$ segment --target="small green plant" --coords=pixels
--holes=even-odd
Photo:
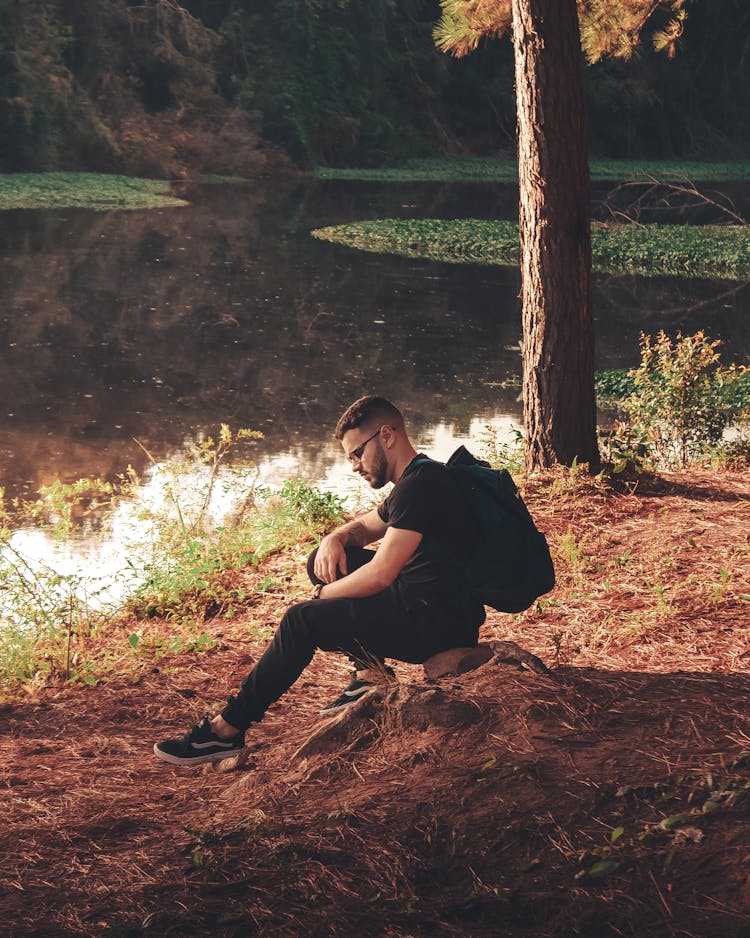
[[[209,651],[217,645],[216,640],[206,632],[196,628],[184,634],[174,634],[167,636],[157,636],[153,638],[140,632],[132,633],[128,636],[127,641],[132,651],[139,655],[158,660],[166,655],[191,653],[200,654]]]
[[[659,618],[666,618],[675,615],[675,609],[668,601],[665,588],[662,583],[657,582],[650,588],[656,600],[654,609],[655,615]]]
[[[518,428],[510,427],[510,439],[502,440],[500,431],[488,426],[482,439],[483,447],[483,457],[489,462],[492,467],[497,469],[504,468],[513,473],[518,473],[522,471],[524,466],[524,439],[523,432]],[[503,436],[508,436],[504,432]]]
[[[286,503],[290,511],[294,513],[304,525],[316,529],[320,529],[343,521],[343,510],[340,498],[333,493],[320,491],[306,481],[300,480],[289,480],[283,484],[279,495]]]
[[[728,585],[731,577],[730,571],[722,567],[719,572],[720,582],[711,584],[709,588],[710,594],[710,601],[714,604],[720,604],[725,598],[729,589]]]
[[[634,391],[623,403],[630,417],[630,432],[641,446],[645,442],[656,464],[669,467],[684,466],[721,445],[724,431],[732,420],[746,418],[750,412],[750,396],[747,392],[748,369],[734,367],[724,368],[719,365],[718,340],[710,340],[702,330],[691,336],[683,336],[680,332],[673,341],[662,330],[655,339],[641,334],[641,366],[632,372]]]
[[[250,529],[257,547],[257,556],[262,557],[271,552],[310,538],[319,538],[344,520],[343,500],[334,493],[321,491],[305,480],[288,480],[277,492],[267,491],[261,493],[263,503],[250,519]]]
[[[35,522],[41,521],[52,526],[53,533],[56,539],[65,540],[88,518],[100,514],[111,504],[115,489],[113,485],[99,478],[82,478],[73,483],[67,483],[57,480],[39,489],[39,499],[34,502],[25,502],[21,511]]]
[[[634,473],[639,474],[645,471],[651,463],[650,452],[646,429],[633,427],[621,421],[615,421],[609,429],[599,431],[600,450],[603,460],[611,466],[611,472],[617,475],[624,475],[628,473]]]
[[[568,531],[558,537],[557,544],[557,552],[560,559],[564,564],[572,569],[580,568],[583,556],[581,545],[578,541],[573,531],[569,529]]]
[[[0,652],[0,684],[21,685],[39,673],[59,673],[67,680],[81,676],[85,669],[78,664],[82,644],[107,615],[105,605],[97,601],[107,586],[93,579],[85,581],[81,574],[63,573],[40,561],[32,561],[19,548],[13,538],[15,519],[7,513],[0,488]],[[25,507],[21,510],[20,517],[26,518]]]
[[[262,438],[262,433],[246,428],[233,431],[228,424],[221,423],[217,440],[210,436],[201,437],[183,453],[159,464],[145,447],[136,440],[137,444],[150,460],[155,469],[159,469],[163,478],[164,491],[173,506],[181,535],[188,548],[192,538],[203,533],[211,502],[222,472],[232,470],[227,464],[230,456],[240,443]]]
[[[566,635],[563,631],[558,629],[553,631],[550,638],[553,648],[553,669],[559,669],[560,665],[561,652]]]

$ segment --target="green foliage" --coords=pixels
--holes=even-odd
[[[85,679],[85,670],[71,653],[71,641],[75,635],[78,645],[107,619],[107,609],[97,602],[97,594],[104,591],[106,586],[93,580],[85,581],[80,575],[61,572],[43,563],[31,563],[13,543],[10,522],[6,514],[0,524],[0,581],[2,585],[0,615],[0,692],[4,682],[13,685],[23,684],[37,673],[60,673],[67,679],[78,676]]]
[[[633,392],[624,402],[633,431],[646,441],[650,455],[658,465],[683,466],[721,447],[724,430],[734,420],[750,418],[750,381],[747,368],[741,367],[723,368],[719,363],[719,340],[710,340],[702,330],[691,336],[683,336],[679,332],[674,340],[661,331],[655,339],[641,335],[641,366],[630,373],[635,387]]]
[[[40,488],[38,501],[24,503],[22,510],[32,521],[42,520],[46,525],[51,525],[55,537],[59,540],[66,540],[87,515],[98,512],[111,502],[114,491],[113,486],[99,478],[93,479],[84,478],[72,483],[63,483],[58,480]]]
[[[191,150],[191,122],[216,129],[238,104],[253,123],[260,122],[266,138],[282,145],[298,162],[378,164],[423,152],[512,153],[514,136],[513,51],[509,41],[483,43],[460,63],[438,52],[431,38],[438,11],[433,0],[281,0],[273,5],[255,0],[151,0],[147,3],[105,0],[0,0],[0,42],[4,61],[0,74],[0,168],[6,171],[72,168],[129,170],[158,175],[191,160],[203,169],[199,128]],[[748,8],[737,0],[692,5],[685,25],[668,14],[650,22],[638,61],[603,61],[586,71],[593,152],[620,155],[659,153],[710,157],[717,152],[746,157],[750,117],[739,89],[746,84]],[[584,50],[591,60],[631,49],[616,38],[630,31],[619,4],[600,0],[586,4],[581,24]],[[464,30],[472,46],[482,31],[466,25],[460,0],[445,0],[449,34]],[[472,4],[472,13],[508,20],[510,2]],[[680,54],[673,59],[652,52],[655,43]],[[241,171],[240,164],[226,165],[225,172]],[[227,145],[219,139],[215,155]]]
[[[750,278],[750,226],[595,225],[592,230],[593,265],[595,270],[613,273],[631,273],[646,276],[668,275],[708,278]],[[511,221],[469,219],[447,220],[421,219],[379,219],[319,229],[312,232],[313,237],[376,253],[390,253],[445,262],[514,265],[519,263],[518,225]]]
[[[158,208],[183,206],[187,203],[170,195],[170,184],[164,181],[104,174],[51,172],[38,174],[20,173],[0,175],[0,210],[75,207],[89,208],[102,211],[132,209]]]
[[[656,51],[666,51],[669,57],[673,57],[677,40],[681,37],[686,13],[682,7],[686,0],[578,0],[578,15],[582,50],[590,64],[609,56],[630,59],[641,41],[641,35],[647,22],[659,14],[650,43]],[[482,41],[512,33],[512,5],[510,0],[495,0],[483,3],[476,0],[440,0],[442,16],[434,31],[436,45],[443,51],[461,57],[473,52]]]
[[[286,481],[279,492],[265,491],[263,510],[255,513],[249,522],[258,557],[263,557],[269,553],[311,538],[317,539],[344,520],[343,502],[339,496],[329,492],[322,492],[304,480]]]
[[[461,56],[475,50],[483,37],[481,29],[475,28],[469,20],[464,0],[440,0],[441,16],[433,31],[433,36],[436,46],[443,52]],[[510,28],[510,4],[506,2],[496,6],[496,21],[493,31],[493,36]]]
[[[130,606],[135,614],[141,616],[185,620],[204,620],[223,611],[233,603],[241,604],[246,598],[242,591],[223,584],[219,574],[237,560],[218,545],[203,538],[197,538],[168,547],[159,561],[148,566],[147,579],[138,588]]]
[[[593,269],[611,273],[625,272],[647,276],[661,274],[688,277],[703,277],[744,279],[750,276],[750,226],[634,225],[609,225],[595,224],[592,228]]]
[[[603,461],[612,467],[611,471],[618,475],[625,473],[640,473],[646,470],[652,462],[648,436],[646,430],[640,427],[635,428],[622,421],[615,421],[611,427],[604,429],[599,429],[599,438],[600,450]]]
[[[513,183],[517,181],[517,162],[509,158],[447,157],[410,159],[398,165],[377,167],[343,167],[317,166],[314,171],[316,178],[372,182],[456,182]],[[750,180],[750,162],[700,162],[644,160],[610,160],[592,159],[590,163],[590,176],[593,181],[652,181],[656,178],[666,183],[684,182]]]
[[[29,0],[23,3],[0,3],[0,47],[3,51],[3,67],[0,71],[0,136],[8,142],[0,156],[0,169],[30,168],[48,169],[70,164],[70,158],[76,151],[102,163],[113,156],[114,147],[110,134],[96,114],[89,98],[75,82],[66,64],[73,42],[72,29],[60,15],[56,4],[50,0]]]
[[[225,83],[247,109],[260,112],[265,136],[283,146],[297,162],[306,163],[312,158],[326,162],[337,154],[352,156],[363,152],[381,160],[388,153],[406,152],[418,140],[413,109],[415,95],[403,96],[397,92],[414,63],[415,49],[402,48],[397,35],[408,19],[390,0],[355,0],[343,5],[333,0],[286,0],[272,5],[249,3],[231,13],[222,25]]]
[[[321,492],[305,481],[288,481],[277,493],[254,491],[247,481],[253,477],[252,463],[230,461],[238,447],[261,436],[255,431],[221,425],[216,437],[207,435],[168,462],[155,464],[148,491],[132,472],[116,486],[97,480],[81,480],[71,485],[56,482],[44,488],[37,502],[23,504],[11,512],[4,506],[0,489],[0,613],[0,682],[16,686],[39,674],[55,673],[91,684],[85,638],[104,629],[123,612],[142,618],[160,617],[181,625],[168,639],[133,631],[125,641],[134,655],[156,657],[170,653],[201,653],[214,644],[201,625],[205,620],[220,613],[228,618],[252,604],[255,591],[266,591],[279,584],[269,575],[255,588],[237,572],[270,554],[318,537],[344,519],[342,500],[332,493]],[[91,538],[104,526],[90,523],[104,512],[130,505],[136,525],[121,524],[127,550],[128,596],[117,610],[102,597],[112,582],[101,583],[82,573],[66,573],[27,559],[14,543],[13,529],[30,521],[56,533],[67,544],[85,528]],[[245,499],[217,524],[215,501],[236,503],[241,492]]]
[[[513,473],[519,473],[524,468],[524,441],[523,432],[517,428],[512,428],[509,440],[501,438],[501,434],[488,426],[482,440],[483,446],[482,457],[489,462],[492,467],[496,469],[504,468]]]
[[[332,523],[336,524],[343,522],[343,508],[341,500],[338,496],[330,492],[320,492],[307,482],[300,480],[288,480],[283,485],[280,492],[280,497],[285,503],[289,511],[297,517],[302,524],[317,532]]]
[[[596,373],[595,378],[595,383],[597,402],[600,406],[603,404],[618,405],[634,391],[634,383],[632,373],[629,369],[612,369]]]
[[[151,557],[145,568],[146,577],[128,605],[136,615],[200,622],[217,614],[232,615],[234,611],[252,603],[252,593],[237,586],[236,579],[226,574],[249,564],[255,564],[268,555],[321,535],[344,519],[342,501],[334,494],[321,492],[307,482],[295,480],[285,483],[279,492],[253,492],[250,511],[215,529],[204,524],[209,483],[191,494],[189,501],[184,496],[171,498],[162,511],[150,513],[152,521],[159,531],[159,538],[152,546]],[[201,454],[204,459],[213,459],[221,445],[205,443]],[[273,584],[267,577],[257,589],[266,590]],[[183,480],[176,489],[185,492],[184,468],[179,478]],[[226,447],[220,461],[230,452]],[[200,505],[197,517],[195,505]],[[190,484],[197,486],[194,477]]]
[[[217,645],[216,640],[198,626],[194,626],[185,634],[179,633],[152,638],[136,632],[128,636],[127,642],[134,653],[154,660],[158,660],[166,655],[191,653],[200,654],[209,651]]]

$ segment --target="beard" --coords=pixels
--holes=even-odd
[[[382,488],[387,482],[387,462],[381,445],[378,439],[377,444],[377,450],[373,456],[372,467],[363,474],[371,488],[376,489]]]

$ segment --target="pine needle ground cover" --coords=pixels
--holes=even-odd
[[[510,938],[574,935],[715,938],[744,934],[750,915],[750,728],[746,704],[750,695],[750,496],[746,471],[688,469],[617,489],[569,470],[523,479],[524,497],[551,545],[559,578],[555,590],[521,616],[489,615],[481,639],[512,639],[541,657],[553,669],[550,677],[492,661],[476,671],[427,684],[419,666],[397,665],[397,682],[326,722],[317,713],[348,682],[348,662],[319,653],[301,679],[250,734],[244,757],[221,768],[174,769],[153,759],[151,743],[182,731],[233,692],[265,647],[266,637],[290,602],[307,597],[302,569],[311,541],[235,574],[253,601],[230,620],[219,615],[200,623],[212,642],[153,658],[127,640],[137,629],[166,645],[175,624],[155,618],[116,622],[96,640],[102,667],[95,687],[53,678],[34,684],[0,710],[0,810],[2,814],[0,912],[10,934],[244,936],[248,935],[506,935]]]
[[[170,195],[170,183],[166,181],[106,174],[52,172],[35,174],[22,173],[10,174],[0,174],[0,210],[78,207],[99,210],[147,209],[185,206],[186,202]]]
[[[644,276],[673,275],[683,277],[730,279],[750,278],[750,226],[632,225],[595,223],[592,227],[593,268],[599,272],[638,274]],[[513,266],[519,263],[518,225],[514,222],[503,220],[463,219],[451,220],[427,219],[378,219],[318,229],[312,232],[314,237],[375,253],[387,253],[451,263],[491,264]]]
[[[316,178],[370,182],[482,182],[513,183],[517,181],[517,163],[511,159],[469,158],[436,159],[425,158],[411,160],[397,166],[348,168],[318,167],[315,171]],[[591,160],[590,173],[592,181],[642,181],[658,179],[664,183],[689,182],[750,181],[750,162],[732,162],[718,163],[679,161],[639,161]]]

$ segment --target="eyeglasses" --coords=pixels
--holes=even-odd
[[[382,426],[356,448],[346,455],[347,457],[352,464],[360,462],[367,444],[377,436],[379,435],[382,429]]]

